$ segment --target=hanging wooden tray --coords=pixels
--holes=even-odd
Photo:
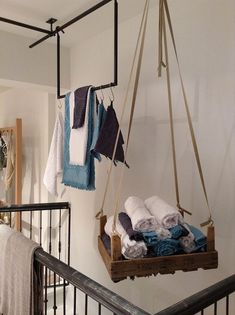
[[[163,274],[174,274],[176,270],[181,270],[185,272],[198,270],[199,268],[206,269],[214,269],[218,267],[218,254],[214,247],[214,227],[208,227],[207,236],[207,252],[186,254],[149,258],[126,260],[122,259],[121,251],[120,238],[116,235],[112,237],[111,244],[111,257],[105,247],[101,238],[101,236],[104,232],[104,226],[106,222],[106,216],[101,217],[101,224],[100,235],[98,238],[98,246],[100,253],[112,280],[116,282],[123,280],[129,277],[133,279],[136,277],[147,277],[152,275]]]

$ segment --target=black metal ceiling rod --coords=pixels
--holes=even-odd
[[[48,39],[53,36],[57,36],[57,98],[60,99],[65,97],[65,95],[60,95],[60,34],[64,29],[70,26],[93,12],[104,6],[112,1],[114,1],[114,78],[113,82],[95,87],[93,87],[93,90],[97,90],[104,89],[112,87],[117,86],[118,82],[118,4],[117,0],[107,0],[103,0],[66,23],[61,26],[57,26],[55,30],[53,30],[52,26],[57,20],[52,18],[46,22],[51,25],[51,30],[48,30],[31,25],[12,20],[6,18],[0,17],[0,21],[18,26],[40,32],[47,34],[47,35],[38,40],[28,47],[32,48]]]
[[[46,40],[52,36],[56,36],[55,35],[63,30],[68,27],[85,17],[91,13],[102,7],[108,3],[112,1],[113,0],[104,0],[85,11],[63,25],[56,28],[56,30],[55,30],[46,36],[43,37],[29,46],[31,48],[32,48]]]
[[[73,19],[62,26],[60,27],[58,26],[52,34],[52,37],[55,33],[57,37],[57,99],[60,99],[65,98],[65,95],[61,95],[60,86],[61,75],[60,66],[60,36],[59,32],[62,31],[63,33],[64,28],[65,28],[76,22],[89,14],[100,8],[113,0],[104,0],[99,3],[81,14]],[[94,87],[93,86],[93,90],[100,90],[112,87],[117,86],[118,82],[118,4],[117,0],[114,0],[114,73],[114,77],[113,82],[106,84]],[[42,38],[42,39],[35,43],[30,46],[31,48],[50,37],[51,35],[50,36],[46,36]]]
[[[35,31],[48,34],[50,38],[51,31],[41,28],[31,25],[20,22],[6,18],[0,17],[0,21],[3,22],[14,25],[29,29]]]

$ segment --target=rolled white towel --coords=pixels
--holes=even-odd
[[[186,224],[184,224],[184,226],[189,232],[190,233],[186,236],[180,237],[179,240],[181,246],[186,253],[190,253],[194,251],[196,247],[195,242],[194,243],[195,238],[188,225]]]
[[[155,230],[157,226],[157,222],[154,216],[150,214],[150,213],[146,208],[142,199],[139,198],[134,196],[131,196],[126,200],[125,205],[125,209],[127,213],[131,220],[133,229],[140,232],[148,232],[153,231]]]
[[[147,248],[144,242],[143,241],[137,242],[133,240],[130,240],[129,236],[128,235],[122,226],[119,220],[117,220],[116,225],[116,230],[115,232],[120,236],[121,242],[122,252],[123,256],[127,259],[131,259],[140,258],[144,257],[147,253]],[[105,225],[105,233],[111,237],[113,233],[113,224],[114,216],[110,216],[112,217],[109,217]]]
[[[179,224],[179,222],[183,222],[183,219],[179,211],[175,208],[171,206],[157,196],[153,196],[145,200],[144,204],[149,211],[156,219],[159,225],[166,229],[169,229]]]

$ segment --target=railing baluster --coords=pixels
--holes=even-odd
[[[85,315],[89,314],[88,313],[88,296],[89,295],[85,294]]]
[[[229,295],[227,295],[226,298],[226,315],[229,315]]]
[[[102,304],[98,303],[98,315],[101,315],[101,305]]]
[[[60,261],[61,259],[61,208],[59,211],[59,229],[58,234],[59,232],[58,248],[58,257]],[[60,276],[59,279],[59,285],[61,281],[61,280]]]
[[[214,305],[214,315],[217,315],[217,302],[215,302]]]
[[[33,213],[31,210],[30,215],[30,238],[32,241],[32,217]]]
[[[52,248],[52,244],[51,240],[52,236],[52,213],[50,210],[49,217],[49,254],[51,254]],[[49,269],[49,285],[51,285],[51,273]]]
[[[59,260],[61,260],[61,208],[59,211],[59,241],[58,246]]]
[[[21,211],[19,215],[20,221],[20,232],[22,232],[22,213]]]
[[[39,243],[41,247],[42,245],[42,212],[41,210],[39,215],[40,215],[39,221],[40,221],[39,225],[40,223],[39,230]]]
[[[67,264],[70,265],[70,250],[71,234],[71,209],[69,205],[68,210],[68,251]]]
[[[56,273],[54,273],[54,284],[53,289],[54,303],[53,310],[54,308],[54,315],[56,315],[57,310],[56,299]]]
[[[76,287],[74,287],[74,315],[76,315],[76,306],[77,308],[76,303]]]
[[[63,315],[66,315],[66,282],[64,278],[63,283]]]
[[[46,266],[45,271],[45,285],[44,292],[45,292],[44,296],[45,310],[45,315],[47,314],[47,305],[48,301],[47,296],[47,280],[48,270]]]

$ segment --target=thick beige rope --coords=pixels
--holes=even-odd
[[[201,222],[201,226],[205,226],[210,224],[213,225],[212,214],[211,209],[209,203],[208,197],[205,184],[203,173],[201,165],[199,153],[197,144],[193,127],[192,120],[188,104],[185,87],[184,85],[183,78],[180,66],[176,45],[171,19],[169,10],[167,0],[163,0],[164,4],[165,11],[169,27],[171,37],[174,49],[174,51],[177,63],[180,80],[183,95],[185,107],[187,115],[187,119],[189,127],[192,142],[195,156],[199,173],[200,178],[208,209],[209,215],[208,220],[202,223]],[[165,18],[164,9],[163,11],[163,19],[165,38],[165,42],[166,40],[166,35]],[[169,66],[167,61],[167,66],[168,70],[166,71],[169,71]]]

